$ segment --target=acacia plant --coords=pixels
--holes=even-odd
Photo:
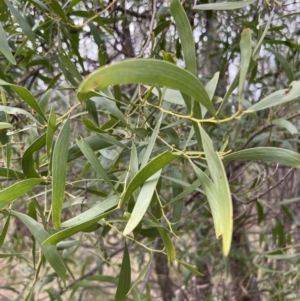
[[[0,137],[2,145],[0,212],[3,227],[0,237],[2,270],[5,276],[11,268],[12,273],[1,286],[19,300],[63,300],[68,293],[68,301],[87,292],[86,299],[105,294],[107,300],[150,300],[159,290],[150,280],[153,265],[160,279],[163,300],[189,298],[180,295],[182,289],[168,288],[169,268],[176,269],[180,279],[172,280],[179,286],[189,286],[193,275],[214,281],[203,258],[211,253],[223,277],[233,262],[238,263],[240,227],[250,220],[253,211],[259,225],[264,219],[262,196],[271,191],[252,179],[254,171],[249,169],[249,162],[290,167],[292,172],[300,167],[300,156],[292,142],[287,147],[284,136],[278,140],[266,139],[264,143],[252,143],[258,135],[271,128],[280,135],[282,128],[293,133],[297,129],[289,117],[278,117],[299,99],[300,87],[287,60],[278,52],[271,50],[289,76],[284,87],[275,87],[260,96],[258,101],[250,96],[248,89],[260,76],[261,53],[270,39],[269,33],[276,10],[281,3],[253,0],[195,5],[192,12],[198,16],[217,11],[243,12],[257,3],[270,14],[267,22],[259,27],[250,22],[240,27],[237,44],[225,50],[238,58],[238,70],[222,96],[216,91],[228,72],[219,70],[204,85],[199,78],[199,64],[188,1],[183,6],[179,0],[154,1],[149,21],[150,34],[144,41],[138,53],[131,49],[126,56],[111,56],[114,34],[121,25],[124,36],[128,29],[126,16],[149,19],[145,11],[130,10],[116,1],[99,1],[98,6],[92,1],[17,1],[3,0],[1,4],[0,27],[1,77]],[[296,241],[292,238],[265,251],[259,251],[262,242],[268,243],[267,229],[261,227],[260,242],[254,242],[256,250],[245,249],[243,256],[253,259],[250,269],[255,277],[257,299],[263,290],[280,298],[297,294],[279,284],[275,288],[262,282],[268,277],[267,267],[263,267],[267,260],[289,260],[295,258]],[[97,46],[99,68],[91,70],[88,46],[79,42],[93,39]],[[166,48],[167,31],[176,30],[177,43]],[[274,242],[283,239],[279,218],[273,234]],[[16,266],[22,263],[27,269],[21,272],[28,277],[19,282]],[[240,210],[243,201],[257,205],[246,213]],[[245,226],[245,237],[251,241],[252,222],[251,227]],[[236,192],[248,186],[242,201]],[[254,136],[244,136],[247,128],[253,130]],[[263,275],[261,284],[256,273],[260,268]],[[259,192],[253,197],[249,194],[256,186]],[[235,181],[238,177],[236,170],[241,170],[240,181]],[[293,268],[289,272],[294,278],[297,273]],[[133,1],[124,1],[133,6],[139,6]],[[295,53],[300,50],[289,43]],[[222,301],[220,290],[215,291]],[[286,214],[293,218],[286,207]]]

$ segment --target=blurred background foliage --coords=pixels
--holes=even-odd
[[[49,235],[56,233],[51,222],[51,186],[43,183],[15,201],[8,209],[1,208],[1,249],[0,300],[94,300],[99,297],[108,300],[234,300],[239,301],[300,300],[300,283],[299,186],[300,174],[297,169],[274,163],[268,164],[257,161],[233,161],[224,163],[233,202],[233,237],[229,257],[222,256],[222,242],[215,238],[213,220],[205,195],[191,166],[186,160],[178,159],[164,169],[144,220],[124,247],[123,228],[132,211],[137,195],[133,195],[123,210],[113,210],[88,228],[59,242],[56,247],[67,268],[66,287],[43,256],[34,232],[18,214],[24,214],[40,223]],[[106,94],[114,105],[102,99],[97,102],[88,100],[83,104],[78,103],[76,91],[83,78],[102,66],[129,58],[151,58],[170,61],[181,67],[185,66],[181,41],[169,7],[169,1],[53,0],[0,0],[0,20],[3,27],[0,31],[0,79],[10,84],[1,83],[0,136],[1,146],[1,185],[2,190],[25,178],[40,178],[46,182],[51,180],[51,163],[59,164],[59,157],[64,151],[63,143],[69,148],[64,202],[61,220],[66,221],[111,196],[112,186],[121,195],[128,176],[126,170],[138,169],[143,160],[159,117],[159,109],[140,104],[148,87],[128,84],[114,86]],[[300,58],[299,1],[259,0],[240,9],[230,10],[194,10],[195,5],[212,3],[216,1],[185,0],[182,4],[193,31],[197,61],[198,78],[206,86],[217,73],[218,81],[213,101],[217,109],[240,68],[240,40],[243,29],[250,28],[252,36],[252,50],[263,36],[256,60],[251,62],[244,88],[242,106],[246,109],[274,91],[288,88],[291,82],[300,80]],[[217,151],[224,148],[230,152],[269,145],[299,152],[298,118],[300,111],[299,97],[295,101],[243,116],[226,123],[204,125]],[[181,149],[187,144],[191,152],[197,149],[190,121],[169,114],[161,123],[151,158],[157,156],[165,141]],[[220,113],[227,117],[239,110],[238,90],[233,88]],[[86,145],[78,143],[82,136],[91,147],[103,169],[91,168],[91,161],[82,155],[84,147],[88,154]],[[188,114],[175,94],[171,103],[164,102],[164,109],[181,114]],[[177,261],[170,262],[164,252],[153,252],[163,249],[171,236],[175,247]],[[68,144],[63,139],[63,129],[58,125],[69,113],[72,117]],[[29,103],[30,95],[12,85],[25,87],[37,101],[48,122]],[[147,94],[146,102],[157,104],[162,100],[161,90],[154,90]],[[137,149],[136,158],[130,150],[133,134]],[[172,225],[175,235],[168,230],[168,221],[176,222]],[[59,151],[55,162],[53,138]],[[127,296],[128,289],[136,279],[138,283]],[[177,221],[174,212],[174,203],[180,215]],[[48,142],[36,143],[47,135]],[[164,237],[157,223],[163,225]],[[127,125],[121,121],[124,115]]]

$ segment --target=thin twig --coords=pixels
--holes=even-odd
[[[150,43],[152,37],[152,33],[154,28],[156,13],[156,0],[153,0],[152,3],[152,16],[151,21],[149,27],[149,34],[146,42],[140,53],[137,57],[141,57],[146,49]]]

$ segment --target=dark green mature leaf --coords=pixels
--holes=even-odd
[[[115,189],[106,171],[103,167],[94,153],[92,149],[86,141],[82,139],[81,141],[77,141],[77,144],[81,150],[84,155],[88,160],[91,165],[102,179],[103,179],[112,190],[115,191]]]
[[[127,295],[130,289],[131,281],[131,270],[130,259],[128,249],[126,244],[125,242],[123,257],[119,279],[117,287],[116,295],[115,296],[114,301],[123,301],[127,300]]]
[[[170,4],[170,10],[175,22],[179,37],[181,41],[181,45],[186,65],[186,69],[196,76],[197,76],[197,64],[195,48],[194,38],[192,29],[188,18],[186,14],[182,5],[179,0],[167,0]]]
[[[34,237],[40,246],[45,257],[55,271],[65,284],[66,276],[66,268],[60,256],[55,247],[50,245],[46,246],[43,246],[43,243],[49,236],[48,232],[36,221],[27,215],[14,211],[10,211],[9,214],[18,218],[23,222]]]
[[[42,109],[40,107],[38,103],[31,93],[25,88],[21,86],[13,84],[6,82],[5,81],[0,79],[0,85],[3,86],[10,86],[19,96],[22,100],[26,103],[37,113],[46,121],[47,120]]]
[[[0,191],[0,209],[4,208],[5,207],[11,203],[24,194],[30,191],[35,187],[39,185],[43,180],[44,179],[27,179],[16,183],[12,185],[7,188]]]
[[[25,151],[22,158],[22,169],[25,176],[29,178],[38,178],[39,176],[35,169],[35,164],[33,156],[34,152],[39,150],[44,146],[46,145],[46,133],[45,133],[35,140]]]
[[[3,54],[11,63],[15,65],[16,63],[15,59],[11,52],[10,48],[8,44],[5,32],[2,26],[1,21],[0,24],[0,50]]]
[[[21,15],[17,9],[11,4],[9,0],[4,0],[12,15],[13,15],[23,31],[29,40],[35,45],[36,43],[35,39],[35,35],[28,23],[25,20]]]
[[[78,97],[80,101],[83,101],[89,97],[89,93],[95,89],[101,90],[111,85],[123,84],[127,83],[138,84],[140,83],[149,85],[164,86],[176,89],[190,96],[207,108],[212,115],[215,115],[215,111],[211,102],[203,86],[195,76],[189,72],[169,62],[152,59],[138,59],[134,60],[125,60],[108,66],[102,67],[97,70],[84,79],[80,85],[78,91]]]
[[[52,217],[53,225],[57,228],[59,228],[61,223],[60,218],[63,205],[65,190],[66,176],[67,164],[68,152],[68,148],[70,129],[70,118],[68,118],[65,123],[59,135],[55,144],[53,152],[52,165]]]

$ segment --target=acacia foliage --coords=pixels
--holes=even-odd
[[[297,237],[293,235],[293,228],[286,234],[284,220],[279,213],[276,218],[267,211],[270,205],[274,211],[284,213],[295,227],[297,218],[286,205],[298,201],[281,199],[279,204],[274,192],[300,165],[297,143],[297,123],[291,122],[297,115],[300,86],[297,72],[297,62],[289,59],[299,55],[298,45],[286,32],[286,26],[278,25],[284,17],[293,24],[293,17],[298,13],[285,15],[277,2],[250,1],[220,4],[205,4],[192,7],[187,0],[183,7],[179,0],[162,1],[151,7],[142,2],[101,1],[98,6],[92,2],[25,1],[15,2],[1,1],[0,49],[2,54],[0,74],[1,83],[1,133],[3,165],[0,169],[1,178],[0,205],[3,228],[0,239],[6,270],[16,263],[24,263],[28,271],[28,280],[13,290],[14,276],[4,286],[18,297],[32,300],[69,298],[85,293],[87,298],[105,292],[105,282],[112,284],[107,292],[112,300],[148,300],[159,290],[147,280],[153,279],[152,269],[165,280],[171,280],[170,288],[161,286],[163,299],[183,298],[171,283],[190,288],[192,275],[205,280],[209,287],[217,287],[205,293],[207,298],[215,294],[220,300],[226,289],[213,283],[216,278],[226,276],[226,267],[230,268],[232,281],[227,298],[240,295],[238,282],[244,287],[243,293],[261,297],[295,298],[295,285],[284,287],[297,276]],[[201,23],[205,21],[207,31],[217,28],[215,33],[207,32],[207,38],[221,39],[209,49],[203,37],[197,37]],[[238,26],[234,42],[221,27],[224,20],[231,26]],[[259,18],[249,22],[247,12],[257,2]],[[265,284],[270,275],[281,272],[284,280]],[[271,74],[271,67],[264,68],[269,58],[276,60],[276,74]],[[234,73],[228,63],[228,57],[239,66]],[[175,279],[170,278],[167,270],[171,267],[177,270]],[[214,57],[219,58],[218,69],[207,64],[214,62]],[[214,11],[228,8],[232,14]],[[205,50],[199,58],[199,43]],[[207,265],[212,261],[216,267],[213,271]],[[282,165],[291,167],[286,173]],[[275,82],[282,77],[282,84]],[[285,262],[279,267],[278,260]]]

